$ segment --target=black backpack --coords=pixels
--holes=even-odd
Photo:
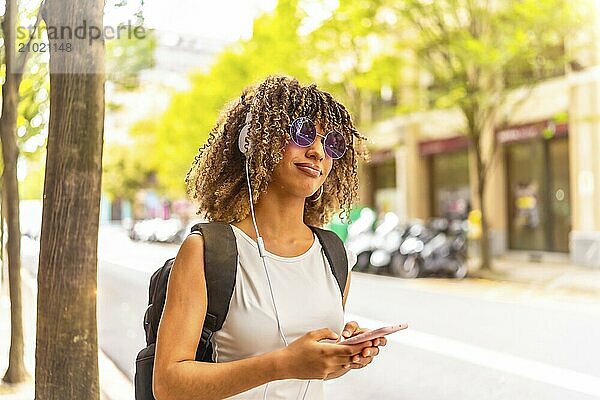
[[[237,265],[237,250],[235,237],[230,224],[219,222],[198,223],[191,228],[191,232],[199,232],[204,237],[204,248],[205,274],[208,300],[207,311],[195,359],[204,362],[214,362],[212,345],[210,341],[213,333],[221,329],[226,317],[235,285]],[[175,258],[171,258],[150,277],[149,300],[143,321],[147,346],[139,352],[136,358],[135,387],[135,400],[155,400],[152,390],[152,382],[156,337],[165,302],[168,279]],[[308,225],[319,240],[343,296],[348,272],[348,261],[343,243],[339,236],[332,231]]]

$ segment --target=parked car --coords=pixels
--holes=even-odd
[[[179,233],[182,228],[180,219],[173,218],[165,220],[158,218],[137,221],[129,228],[129,239],[153,242],[172,243],[177,243],[179,237]]]

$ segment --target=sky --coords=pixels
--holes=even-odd
[[[201,38],[212,39],[216,42],[229,43],[242,39],[251,38],[253,22],[256,17],[262,13],[272,11],[275,7],[278,0],[220,0],[216,1],[198,0],[144,0],[144,11],[145,25],[162,31],[181,34],[187,34]],[[303,0],[300,5],[308,15],[300,29],[300,34],[307,33],[318,26],[325,19],[329,17],[338,4],[338,0]],[[107,0],[105,11],[105,24],[116,24],[122,21],[133,20],[133,16],[139,7],[140,0]],[[127,4],[120,7],[113,6],[120,1]]]
[[[231,42],[241,38],[250,38],[252,30],[252,25],[254,18],[263,12],[273,10],[278,0],[144,0],[144,14],[146,26],[164,31],[217,39],[218,41]],[[105,25],[115,25],[121,22],[125,22],[129,19],[134,20],[133,15],[139,7],[141,0],[107,0],[105,8]],[[19,6],[36,11],[39,6],[40,0],[21,0]],[[4,14],[6,0],[0,0],[0,15]],[[119,2],[122,6],[116,7]]]
[[[250,38],[252,31],[252,24],[255,17],[263,12],[273,10],[276,4],[276,0],[220,0],[216,1],[198,0],[144,0],[144,13],[145,23],[148,28],[154,28],[166,32],[192,35],[198,37],[213,39],[220,42],[231,42],[243,38]],[[133,15],[139,5],[139,0],[127,0],[127,5],[120,7],[114,7],[115,1],[107,1],[105,20],[105,24],[114,24],[120,21],[125,21]]]
[[[135,21],[134,15],[139,8],[142,1],[144,2],[143,10],[146,27],[157,29],[165,33],[174,33],[193,36],[197,38],[212,39],[216,43],[226,44],[242,39],[251,38],[253,22],[256,17],[262,13],[272,11],[275,7],[278,0],[121,0],[106,0],[104,21],[105,25],[115,26],[122,22]],[[322,21],[330,16],[332,11],[337,7],[338,0],[302,0],[301,5],[308,15],[300,29],[300,34],[307,33],[318,26]],[[20,6],[32,10],[37,10],[40,0],[20,0]],[[0,0],[0,14],[4,14],[5,0]]]

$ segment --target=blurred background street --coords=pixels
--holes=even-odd
[[[600,347],[596,344],[600,333],[600,294],[591,295],[585,286],[572,285],[566,290],[555,289],[549,281],[544,284],[539,281],[505,283],[483,279],[454,280],[443,278],[407,280],[364,273],[354,273],[346,313],[346,320],[356,320],[361,326],[373,328],[396,322],[409,322],[410,329],[389,336],[389,341],[373,364],[361,371],[352,371],[340,379],[326,382],[329,398],[341,400],[350,397],[388,399],[526,399],[600,399]],[[100,230],[98,307],[99,341],[101,349],[129,379],[133,379],[135,354],[144,344],[142,317],[147,303],[147,285],[150,275],[166,259],[176,255],[178,246],[135,242],[128,239],[126,231],[122,227],[105,225]],[[24,238],[24,266],[34,277],[36,270],[36,241]],[[597,278],[594,271],[587,274],[589,280]]]

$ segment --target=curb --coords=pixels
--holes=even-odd
[[[594,297],[595,298],[600,297],[600,271],[590,270],[584,267],[580,267],[567,264],[534,264],[526,262],[520,262],[508,260],[498,260],[495,266],[492,270],[483,270],[476,268],[470,269],[469,277],[499,282],[505,282],[530,286],[553,292],[560,292],[566,295]]]
[[[135,398],[133,383],[127,377],[113,362],[103,351],[99,349],[98,359],[99,371],[99,382],[102,394],[104,395],[107,400],[130,400]]]

